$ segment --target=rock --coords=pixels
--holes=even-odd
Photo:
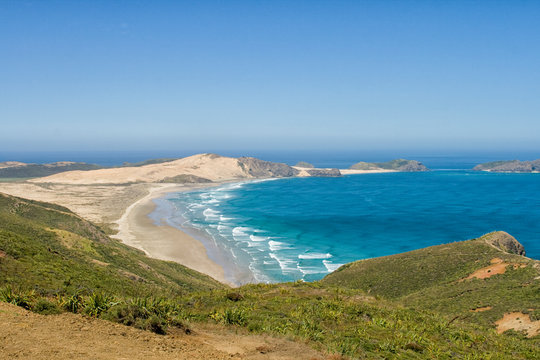
[[[241,157],[237,160],[239,166],[251,176],[256,177],[291,177],[295,176],[299,174],[299,170],[282,163],[276,163],[262,160],[250,157]]]
[[[420,162],[415,160],[397,159],[392,161],[377,163],[359,162],[351,166],[350,169],[357,170],[391,170],[405,172],[417,172],[428,171],[429,169]]]
[[[540,172],[540,158],[539,160],[529,161],[509,160],[511,161],[499,161],[489,162],[477,165],[472,169],[475,171],[506,172],[522,172],[526,173],[531,172]]]
[[[518,242],[514,237],[507,233],[503,231],[497,231],[488,234],[484,236],[485,241],[489,244],[505,252],[525,256],[526,254],[523,245]]]
[[[313,167],[315,166],[310,163],[302,161],[298,162],[295,166],[295,167],[308,168],[315,168]]]

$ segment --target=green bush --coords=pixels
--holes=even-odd
[[[247,324],[247,318],[244,310],[237,308],[228,308],[221,312],[216,312],[210,315],[211,318],[218,322],[229,325],[238,325],[243,326]]]
[[[60,305],[64,310],[69,311],[73,313],[77,313],[83,308],[84,304],[82,297],[81,297],[78,293],[70,295],[64,296],[60,298]]]
[[[33,291],[24,291],[19,289],[15,290],[9,285],[8,285],[0,289],[0,300],[8,303],[16,305],[22,307],[26,309],[31,309],[31,307],[35,294]]]
[[[57,303],[52,302],[49,300],[45,298],[41,298],[33,305],[32,310],[33,311],[40,314],[45,315],[59,314],[62,312],[60,308]]]
[[[99,292],[95,292],[90,295],[85,299],[84,308],[85,313],[91,316],[98,316],[102,313],[106,311],[113,306],[117,304],[113,296]]]

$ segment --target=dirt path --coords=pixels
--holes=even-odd
[[[245,334],[230,329],[211,325],[199,327],[195,327],[193,335],[186,335],[179,331],[165,336],[158,335],[122,325],[69,313],[45,316],[32,313],[12,305],[0,302],[0,359],[124,359],[128,360],[147,359],[280,359],[325,359],[326,357],[303,344],[265,336]]]

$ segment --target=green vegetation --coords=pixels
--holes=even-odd
[[[241,328],[245,331],[283,336],[305,342],[325,352],[351,358],[384,359],[400,358],[417,359],[534,359],[539,345],[538,338],[528,339],[521,333],[496,334],[491,323],[502,311],[527,309],[535,317],[538,304],[538,284],[530,280],[534,270],[532,260],[503,252],[485,244],[482,239],[430,248],[411,253],[353,263],[343,267],[320,282],[246,285],[233,290],[201,274],[174,263],[150,259],[140,252],[107,237],[102,230],[61,206],[0,195],[0,299],[43,314],[53,314],[64,311],[84,314],[163,334],[172,326],[189,333],[189,323],[208,322]],[[508,262],[527,265],[487,279],[458,281],[489,262],[496,256]],[[472,307],[492,305],[494,312],[470,313]],[[477,294],[480,300],[472,301],[472,294]],[[529,282],[528,290],[524,285],[527,278]],[[464,291],[466,295],[452,296]]]
[[[354,262],[343,266],[322,280],[323,284],[362,290],[370,294],[396,300],[407,306],[412,308],[433,310],[451,317],[457,317],[488,326],[508,312],[521,311],[531,314],[534,319],[540,316],[540,282],[534,279],[540,275],[539,262],[525,257],[504,252],[492,246],[488,245],[486,241],[499,233],[491,233],[480,238],[472,240],[436,246],[396,255]],[[500,259],[508,265],[504,274],[493,275],[485,279],[474,279],[463,280],[476,270],[490,266],[493,259]],[[482,307],[491,307],[490,311],[476,312],[470,311]]]
[[[17,179],[28,178],[43,177],[52,175],[63,172],[77,170],[94,170],[103,168],[102,166],[84,163],[64,162],[48,164],[27,164],[19,166],[0,168],[0,178],[5,179]]]
[[[42,295],[49,296],[78,293],[87,294],[98,291],[110,294],[120,294],[128,296],[144,296],[149,295],[176,296],[190,292],[224,287],[221,284],[207,276],[175,263],[156,260],[147,257],[142,252],[122,244],[107,237],[101,229],[74,214],[64,207],[56,205],[26,200],[0,194],[0,250],[4,256],[0,258],[0,285],[10,285],[33,290]]]

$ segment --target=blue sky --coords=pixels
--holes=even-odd
[[[501,149],[540,150],[540,1],[114,1],[0,1],[0,151],[28,149],[32,150],[231,149],[463,149],[480,150]]]

